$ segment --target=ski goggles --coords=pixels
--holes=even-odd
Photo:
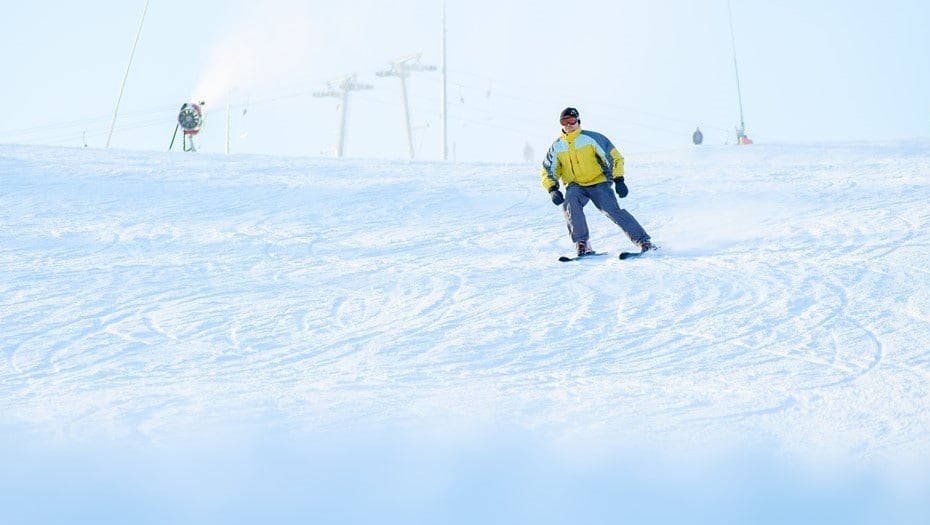
[[[577,124],[579,120],[577,117],[571,116],[565,116],[567,117],[562,117],[560,120],[560,124],[564,126],[567,125],[573,125]]]

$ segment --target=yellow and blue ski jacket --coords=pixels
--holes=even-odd
[[[584,186],[591,186],[624,176],[624,158],[606,136],[596,132],[579,129],[567,133],[563,133],[551,146],[543,162],[541,173],[542,185],[548,192],[558,188],[560,179],[567,186],[572,183]]]

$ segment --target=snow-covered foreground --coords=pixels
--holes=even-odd
[[[0,517],[26,522],[243,523],[267,522],[381,523],[783,521],[893,522],[928,515],[930,441],[930,143],[773,146],[699,148],[627,157],[628,198],[622,201],[662,248],[646,257],[621,262],[613,256],[560,264],[556,256],[572,251],[562,216],[539,186],[537,166],[211,156],[0,146],[0,425],[5,431]],[[594,248],[616,252],[633,247],[615,226],[589,206]]]

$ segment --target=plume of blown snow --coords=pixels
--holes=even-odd
[[[239,17],[215,44],[207,64],[192,93],[191,100],[209,103],[225,100],[231,92],[265,91],[298,81],[305,71],[310,70],[314,51],[313,37],[316,24],[306,7],[294,2],[277,2],[273,8],[255,8]]]

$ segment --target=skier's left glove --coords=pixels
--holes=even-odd
[[[615,179],[614,178],[614,182],[615,190],[619,198],[624,198],[628,195],[629,191],[624,181],[624,177],[621,176]]]
[[[561,191],[555,188],[550,192],[550,197],[554,205],[561,205],[564,201],[564,197]]]

